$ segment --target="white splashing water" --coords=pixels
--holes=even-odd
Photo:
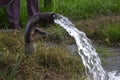
[[[115,76],[116,72],[112,72],[106,73],[101,64],[101,61],[96,52],[95,48],[93,46],[92,48],[91,41],[86,37],[85,33],[84,33],[80,31],[76,28],[75,29],[74,23],[73,25],[71,21],[69,21],[69,19],[61,15],[57,14],[56,19],[54,21],[55,23],[60,25],[61,26],[75,39],[76,43],[76,44],[78,47],[78,52],[82,59],[85,69],[86,74],[87,76],[87,80],[120,80],[120,77],[117,77]]]

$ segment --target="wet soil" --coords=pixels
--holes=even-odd
[[[116,47],[118,48],[107,48],[107,49],[112,55],[105,58],[104,57],[105,63],[103,66],[106,71],[119,71],[120,73],[120,47]]]

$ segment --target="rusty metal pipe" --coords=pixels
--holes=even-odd
[[[32,33],[33,35],[35,30],[36,30],[37,26],[36,26],[39,22],[39,24],[46,23],[54,23],[54,15],[56,14],[52,13],[40,13],[39,15],[35,15],[31,17],[28,21],[26,25],[25,34],[25,53],[28,54],[35,53],[36,51],[33,41]]]

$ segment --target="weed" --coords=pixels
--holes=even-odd
[[[120,42],[120,35],[119,37],[120,33],[120,25],[116,23],[109,23],[111,24],[106,24],[108,25],[104,24],[100,25],[96,30],[95,29],[94,36],[99,39],[108,43],[112,43],[111,42],[115,43]]]
[[[49,41],[53,42],[57,43],[61,43],[66,41],[64,40],[67,35],[67,32],[61,27],[57,25],[53,25],[55,26],[52,26],[48,28],[47,27],[47,31],[50,33],[49,37]],[[51,40],[52,40],[53,41],[51,41]]]
[[[10,77],[9,75],[8,80],[14,80],[15,75],[17,72],[17,68],[19,67],[21,59],[19,59],[17,63],[16,62],[15,66],[10,74]]]
[[[96,47],[97,54],[98,53],[100,53],[98,54],[104,58],[108,57],[112,55],[107,49],[106,47],[102,46],[100,47]]]
[[[120,12],[120,0],[92,0],[94,1],[88,0],[68,0],[70,1],[66,0],[61,0],[63,1],[56,0],[52,0],[53,4],[52,9],[50,9],[50,6],[47,10],[44,6],[44,0],[40,0],[39,2],[40,8],[40,12],[46,12],[46,11],[59,13],[69,17],[72,18],[76,19],[85,18],[94,17],[100,14],[106,15],[115,14],[119,14]],[[21,0],[21,8],[20,19],[20,23],[22,26],[23,27],[24,27],[28,18],[27,9],[26,1],[25,0]],[[8,24],[6,13],[6,10],[2,8],[0,10],[0,24],[3,25],[1,26],[5,28],[6,25],[6,27],[10,26]]]
[[[7,80],[5,79],[14,80],[25,80],[29,79],[36,80],[42,80],[46,79],[51,80],[57,80],[71,79],[77,79],[78,76],[78,79],[81,75],[81,78],[84,74],[84,67],[82,63],[81,59],[77,59],[72,56],[70,56],[69,52],[65,46],[61,44],[57,44],[47,43],[43,41],[38,40],[37,45],[37,53],[32,55],[26,56],[24,54],[23,47],[24,49],[23,43],[24,41],[22,37],[22,33],[16,34],[8,33],[10,34],[5,33],[1,33],[0,40],[1,44],[0,45],[1,46],[0,49],[0,79]],[[18,47],[21,49],[16,48],[14,47]]]
[[[120,42],[120,25],[118,24],[109,24],[107,27],[107,32],[106,30],[107,36],[107,37],[110,41],[111,42],[117,42],[115,43]]]

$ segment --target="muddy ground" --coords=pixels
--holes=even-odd
[[[105,62],[106,61],[103,67],[104,67],[105,70],[110,71],[119,71],[120,73],[120,47],[116,48],[107,48],[108,50],[112,55],[108,57],[105,58]]]

